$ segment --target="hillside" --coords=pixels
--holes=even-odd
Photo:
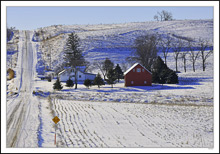
[[[73,31],[77,33],[81,40],[81,47],[87,61],[92,62],[95,60],[102,60],[107,57],[116,63],[120,63],[124,61],[127,56],[133,51],[134,41],[138,36],[143,35],[147,33],[158,33],[162,37],[167,34],[171,37],[174,42],[179,38],[183,40],[194,39],[197,44],[199,38],[208,40],[212,45],[213,41],[213,20],[180,20],[178,21],[155,21],[135,23],[112,24],[88,25],[55,25],[47,27],[36,29],[32,40],[41,44],[38,49],[39,55],[46,61],[46,65],[49,65],[48,57],[50,51],[52,55],[52,66],[57,66],[62,63],[62,54],[65,43],[69,33],[73,32]],[[48,44],[50,44],[51,50],[47,49]]]

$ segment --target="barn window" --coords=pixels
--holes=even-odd
[[[134,84],[133,80],[132,82],[131,80],[131,84]]]
[[[137,68],[137,72],[141,72],[141,68]]]
[[[147,81],[144,81],[144,84],[147,84]]]
[[[133,72],[135,72],[135,69],[133,69]]]
[[[144,69],[142,69],[142,72],[144,72]]]

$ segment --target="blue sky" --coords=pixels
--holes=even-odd
[[[22,30],[29,30],[52,25],[59,24],[71,25],[72,24],[108,24],[115,23],[136,22],[153,21],[154,15],[159,11],[165,10],[170,12],[173,14],[173,18],[178,20],[191,19],[213,19],[213,7],[7,7],[7,24],[9,27],[12,26]]]

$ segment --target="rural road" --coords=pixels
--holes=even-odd
[[[32,32],[28,31],[20,31],[20,36],[19,41],[21,46],[20,49],[23,49],[19,53],[18,64],[21,66],[18,66],[19,70],[17,73],[17,77],[20,81],[20,85],[18,88],[18,96],[11,101],[7,105],[7,143],[7,147],[37,147],[37,131],[39,122],[35,120],[39,117],[33,117],[39,114],[32,114],[39,111],[36,110],[38,103],[37,99],[32,96],[32,90],[34,82],[33,78],[35,71],[33,63],[34,61],[33,52],[33,45],[31,40]],[[31,137],[33,139],[27,139]],[[32,142],[29,141],[34,141]]]

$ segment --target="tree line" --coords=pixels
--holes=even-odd
[[[163,36],[163,38],[162,38],[157,34],[146,34],[148,35],[138,37],[135,41],[135,50],[130,57],[126,59],[131,62],[135,61],[140,63],[149,70],[151,70],[154,62],[157,57],[159,51],[161,51],[163,57],[166,65],[167,65],[167,60],[168,54],[172,53],[175,61],[175,64],[176,72],[180,72],[178,70],[178,60],[181,59],[183,60],[184,68],[185,73],[187,70],[186,71],[187,54],[189,57],[189,59],[192,63],[192,68],[195,73],[196,70],[195,65],[199,57],[200,58],[201,56],[202,62],[202,67],[203,71],[205,71],[207,62],[207,58],[213,53],[213,50],[211,45],[208,40],[206,40],[199,38],[198,42],[197,44],[195,40],[191,39],[184,40],[180,38],[179,37],[176,41],[169,36],[168,34]]]

